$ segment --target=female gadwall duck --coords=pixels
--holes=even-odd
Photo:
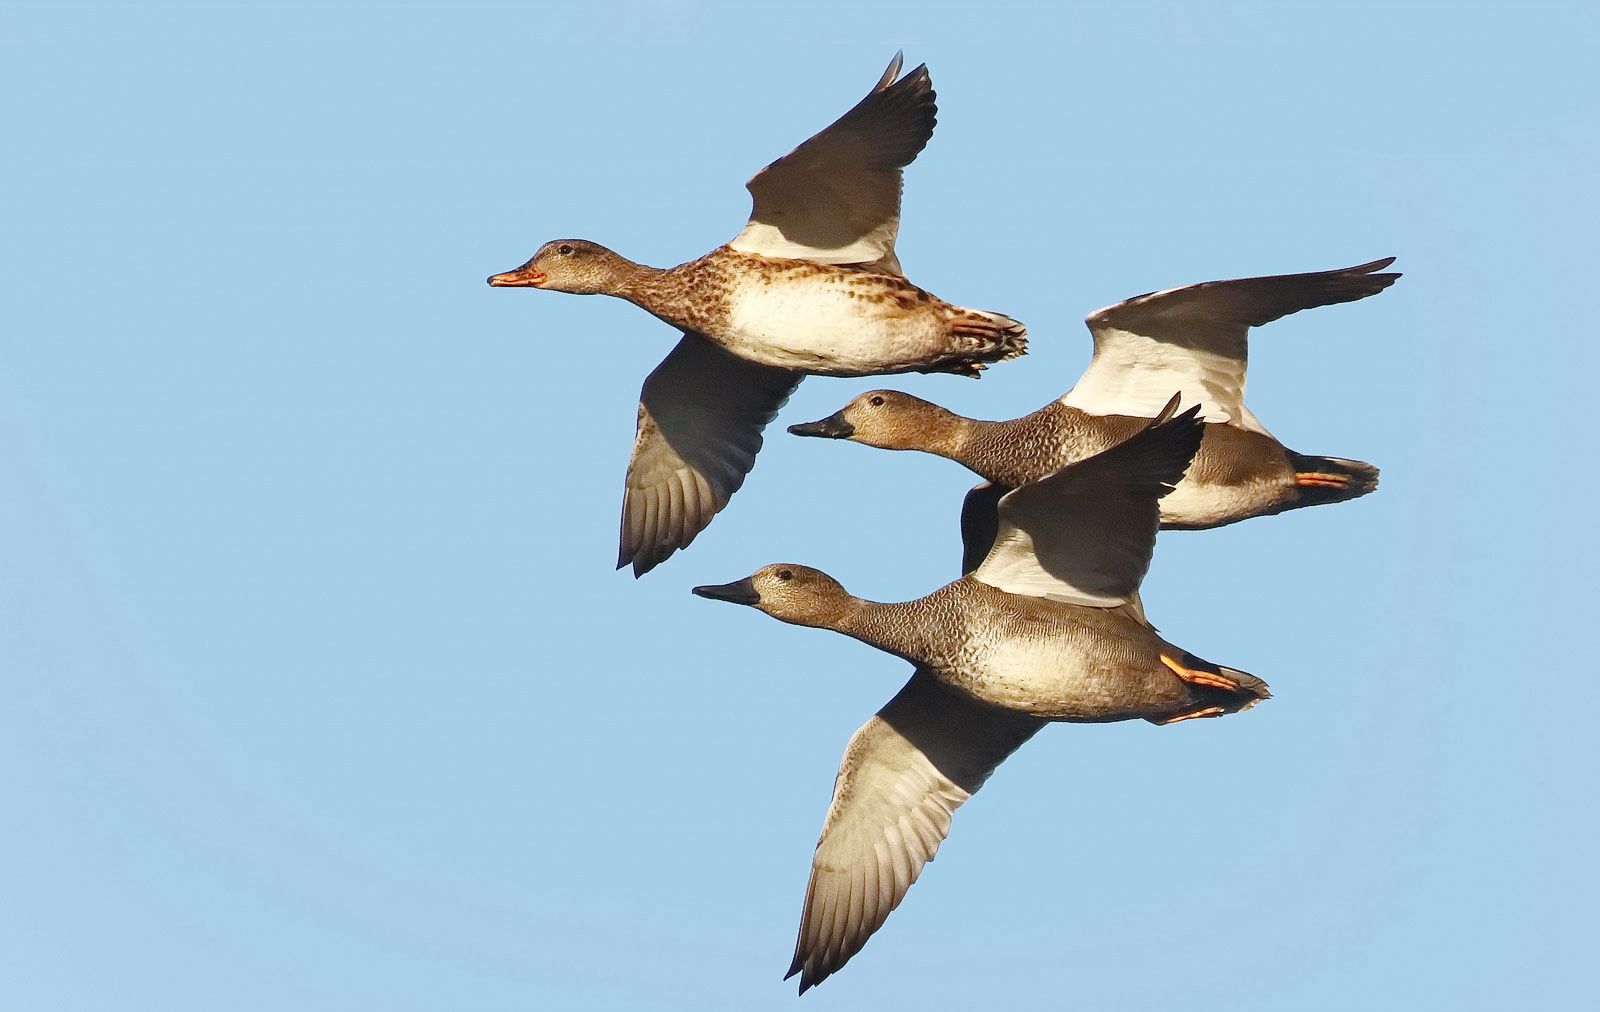
[[[853,736],[846,750],[813,863],[791,975],[801,974],[801,993],[841,968],[888,916],[947,834],[952,814],[1007,756],[1049,721],[1104,722],[1141,718],[1159,724],[1238,712],[1269,696],[1264,682],[1243,672],[1211,664],[1165,641],[1144,619],[1135,595],[1155,545],[1159,497],[1179,480],[1202,438],[1195,407],[1172,419],[1171,406],[1133,438],[1006,495],[999,503],[1000,535],[977,570],[917,601],[887,604],[853,597],[828,575],[799,565],[771,565],[733,584],[694,588],[698,595],[750,605],[789,623],[833,629],[911,661],[917,668],[906,686]]]
[[[491,277],[488,284],[617,296],[684,331],[684,338],[644,383],[624,502],[619,568],[631,562],[638,577],[693,540],[740,486],[762,443],[761,432],[804,375],[854,376],[941,371],[976,377],[986,364],[1022,355],[1026,341],[1023,325],[1000,314],[953,306],[908,282],[895,256],[903,168],[923,149],[935,125],[935,97],[925,65],[897,80],[902,60],[898,54],[871,93],[836,122],[754,176],[747,185],[754,201],[750,221],[731,242],[696,260],[666,270],[636,264],[595,243],[577,239],[552,240],[518,269]]]
[[[1185,480],[1159,504],[1163,529],[1203,529],[1297,508],[1352,499],[1375,489],[1379,470],[1361,461],[1300,455],[1275,440],[1244,403],[1248,329],[1304,309],[1365,298],[1385,289],[1401,275],[1377,272],[1394,261],[1388,258],[1342,270],[1209,282],[1139,296],[1095,312],[1086,319],[1094,339],[1093,359],[1080,381],[1060,399],[1022,418],[998,422],[967,418],[910,395],[888,389],[865,392],[829,418],[789,427],[797,435],[843,438],[881,448],[923,450],[956,460],[988,480],[970,493],[962,521],[970,531],[993,526],[993,503],[1006,491],[1055,473],[1061,466],[1111,446],[1145,424],[1175,388],[1186,403],[1198,403],[1206,423],[1204,439]],[[969,554],[967,569],[982,560],[986,544],[979,539],[975,558]]]

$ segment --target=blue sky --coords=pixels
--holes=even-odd
[[[1003,311],[1029,324],[1031,355],[971,380],[902,376],[889,383],[977,417],[1014,417],[1064,392],[1087,362],[1086,312],[1144,291],[1218,278],[1337,268],[1393,254],[1406,277],[1375,299],[1298,314],[1254,333],[1250,406],[1295,450],[1370,460],[1384,469],[1380,492],[1356,502],[1161,539],[1144,599],[1173,642],[1269,680],[1275,699],[1225,721],[1048,728],[996,773],[899,911],[848,968],[802,1000],[813,1009],[1061,1005],[1100,1010],[1579,1009],[1591,1002],[1596,680],[1588,669],[1595,555],[1589,522],[1596,154],[1593,6],[1572,4],[703,4],[662,1],[604,4],[9,4],[1,16],[9,204],[0,418],[0,770],[10,830],[0,836],[0,1004],[24,1012],[785,1008],[797,1000],[783,982],[812,848],[846,737],[905,681],[907,665],[854,642],[690,596],[776,560],[814,564],[880,601],[916,597],[954,577],[963,469],[945,460],[772,434],[747,486],[694,546],[639,582],[610,568],[639,382],[673,344],[672,331],[622,302],[484,286],[552,236],[586,236],[657,266],[689,260],[735,234],[749,210],[742,181],[858,100],[896,49],[930,65],[941,108],[934,140],[909,170],[899,252],[910,278],[953,302]],[[780,423],[817,419],[880,381],[808,380]]]

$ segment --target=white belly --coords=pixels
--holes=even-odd
[[[1239,509],[1241,492],[1185,479],[1161,499],[1159,504],[1160,518],[1163,523],[1197,527],[1214,526],[1226,521],[1240,519]]]
[[[907,317],[892,299],[879,300],[861,292],[849,275],[822,274],[777,285],[746,285],[729,294],[726,331],[712,336],[730,351],[748,360],[814,373],[847,376],[870,375],[912,369],[927,362],[938,349],[927,333],[932,329],[931,313],[923,312]]]
[[[1032,642],[988,644],[981,659],[973,657],[951,678],[952,672],[941,673],[950,681],[986,702],[1056,720],[1100,722],[1141,717],[1146,693],[1144,673],[1098,662],[1068,642]]]

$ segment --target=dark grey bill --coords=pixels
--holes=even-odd
[[[702,597],[748,605],[753,605],[759,602],[760,596],[749,577],[729,584],[698,586],[693,588],[691,592]]]
[[[815,422],[796,424],[788,427],[789,432],[796,435],[829,438],[848,438],[855,433],[854,427],[846,421],[841,412]]]

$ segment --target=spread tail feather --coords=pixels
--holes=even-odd
[[[1240,685],[1238,690],[1226,693],[1229,701],[1220,703],[1230,713],[1243,711],[1252,707],[1262,700],[1270,698],[1271,694],[1265,681],[1246,672],[1219,665],[1222,674],[1236,681]]]
[[[922,372],[946,372],[975,377],[990,363],[1004,361],[1026,354],[1027,329],[1018,321],[999,313],[959,307],[950,325],[950,331],[960,344],[959,349],[941,357]]]
[[[1026,353],[1027,333],[1025,326],[1020,322],[1001,313],[978,310],[967,310],[972,313],[988,320],[992,325],[996,347],[983,361],[990,362],[999,362],[1018,357]]]

